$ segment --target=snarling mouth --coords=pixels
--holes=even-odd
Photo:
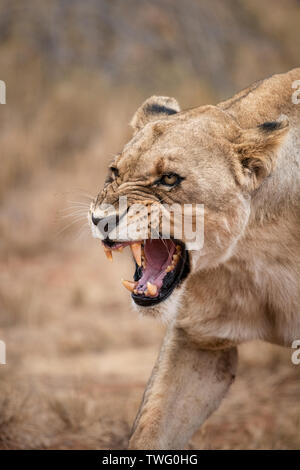
[[[166,299],[189,273],[189,256],[184,244],[182,242],[171,239],[148,239],[143,241],[133,242],[115,242],[108,239],[103,242],[104,251],[107,257],[112,260],[112,254],[113,250],[122,251],[125,246],[130,246],[135,262],[136,267],[133,281],[122,280],[122,283],[131,293],[132,298],[137,305],[144,306],[153,306]]]

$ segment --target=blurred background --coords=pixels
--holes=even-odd
[[[7,89],[6,105],[0,105],[1,166],[0,171],[0,337],[7,345],[7,365],[0,365],[0,449],[36,448],[49,449],[106,449],[125,448],[132,423],[164,333],[164,326],[153,320],[139,317],[131,310],[129,296],[119,282],[133,269],[127,254],[117,255],[112,266],[105,258],[99,243],[90,237],[86,216],[90,200],[102,186],[108,163],[130,137],[131,133],[128,123],[140,103],[152,94],[176,96],[183,108],[217,102],[228,97],[254,81],[299,65],[299,46],[300,2],[296,0],[152,0],[51,0],[0,0],[0,79],[5,81]],[[241,346],[238,378],[220,408],[191,440],[189,447],[195,449],[282,448],[300,448],[299,426],[300,422],[299,384],[300,368],[290,362],[291,351],[260,343]]]

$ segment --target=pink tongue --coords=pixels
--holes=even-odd
[[[147,282],[154,284],[158,287],[158,296],[159,291],[162,286],[164,278],[166,274],[165,270],[172,261],[172,257],[175,251],[175,245],[173,241],[168,239],[162,240],[151,239],[146,241],[144,248],[146,260],[146,268],[143,273],[142,278],[139,280],[137,288],[140,291],[145,291],[147,287]]]

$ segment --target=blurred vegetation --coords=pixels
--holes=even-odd
[[[84,149],[105,130],[109,119],[117,119],[123,129],[140,100],[152,93],[174,95],[180,98],[184,107],[215,101],[226,97],[255,80],[298,65],[300,0],[205,0],[126,0],[43,0],[0,0],[0,72],[7,85],[7,105],[2,107],[0,117],[2,149],[1,194],[14,185],[28,182],[32,173],[32,166],[65,167],[73,163],[77,153]]]

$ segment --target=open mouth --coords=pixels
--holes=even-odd
[[[131,293],[132,298],[137,305],[144,306],[152,306],[157,304],[169,297],[173,291],[189,273],[189,257],[184,245],[181,241],[170,239],[148,239],[143,241],[133,242],[116,242],[108,239],[102,242],[107,257],[112,260],[112,251],[122,251],[125,246],[130,246],[136,265],[133,281],[123,280],[122,283]]]

